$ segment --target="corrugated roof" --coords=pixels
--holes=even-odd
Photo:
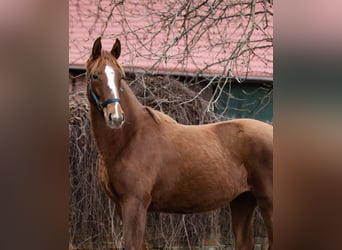
[[[250,14],[252,4],[243,4],[238,1],[209,1],[199,8],[190,12],[193,17],[191,23],[184,18],[184,10],[181,5],[184,1],[180,1],[178,5],[170,6],[171,1],[142,0],[142,1],[127,0],[115,3],[109,0],[102,1],[88,0],[69,0],[69,64],[75,66],[83,66],[91,50],[94,40],[102,34],[102,43],[104,48],[110,50],[115,38],[119,38],[122,44],[122,52],[120,61],[126,69],[142,69],[167,72],[194,73],[202,72],[206,74],[228,74],[229,70],[233,75],[243,76],[248,72],[248,77],[262,77],[269,78],[273,76],[273,15],[267,11],[272,11],[271,5],[264,8],[264,1],[257,2],[255,7],[256,15],[251,18],[246,18],[244,14]],[[247,44],[241,43],[248,34],[249,29],[255,20],[255,28]],[[245,51],[235,60],[226,61],[231,55]],[[168,20],[174,26],[169,30],[164,28]],[[189,30],[187,36],[178,32],[184,28]],[[163,46],[174,45],[163,54]],[[190,44],[195,44],[195,46],[187,48],[185,44],[186,39]],[[195,36],[196,31],[204,34],[199,37]],[[240,41],[240,49],[235,48]],[[199,20],[205,20],[201,25]],[[184,54],[188,55],[184,61]]]

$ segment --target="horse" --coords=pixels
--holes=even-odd
[[[99,181],[107,194],[115,203],[123,223],[124,246],[126,250],[148,249],[144,240],[147,212],[184,213],[182,214],[205,212],[231,204],[232,230],[235,237],[235,250],[253,250],[252,220],[254,209],[258,206],[266,227],[270,249],[272,248],[273,230],[272,224],[273,208],[273,126],[263,122],[251,119],[238,119],[203,125],[182,125],[163,113],[141,104],[125,81],[125,71],[118,61],[121,51],[121,43],[117,38],[110,51],[102,50],[101,36],[94,41],[91,53],[86,63],[87,96],[90,106],[91,129],[98,153],[98,175]]]

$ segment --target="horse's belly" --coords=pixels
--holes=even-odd
[[[152,196],[152,201],[150,207],[150,211],[157,211],[175,213],[192,213],[209,211],[215,209],[225,206],[240,194],[248,190],[249,188],[246,182],[227,181],[221,182],[210,181],[210,184],[205,181],[195,183],[181,184],[177,187],[164,193],[162,192],[155,192]]]
[[[189,148],[185,146],[176,151],[179,155],[177,158],[174,154],[165,160],[166,164],[162,165],[161,170],[152,193],[152,203],[150,209],[158,211],[187,213],[207,211],[227,205],[233,199],[243,192],[247,191],[249,187],[247,183],[247,171],[242,161],[230,150],[223,148],[221,144],[216,141],[211,140],[207,140],[208,144],[189,144]]]
[[[212,210],[226,206],[229,203],[230,199],[224,199],[222,200],[216,200],[215,202],[206,200],[203,200],[200,202],[197,201],[185,204],[179,203],[175,200],[169,201],[165,201],[161,203],[157,202],[152,202],[149,208],[149,211],[155,211],[169,213],[193,213],[204,212]]]

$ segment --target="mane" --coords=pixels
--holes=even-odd
[[[169,116],[153,109],[147,106],[144,106],[145,108],[156,123],[159,124],[163,122],[172,123],[176,124],[177,122]]]

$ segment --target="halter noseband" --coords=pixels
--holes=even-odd
[[[110,98],[105,101],[101,103],[98,98],[94,91],[92,90],[91,83],[91,74],[88,74],[88,88],[89,92],[93,98],[97,106],[99,111],[102,111],[108,104],[113,103],[118,103],[120,102],[120,98]]]

